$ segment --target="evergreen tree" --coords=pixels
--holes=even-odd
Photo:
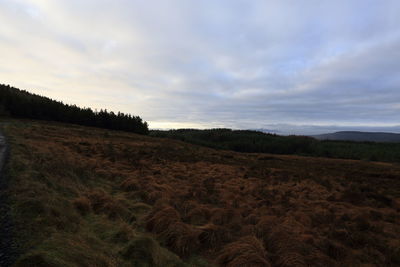
[[[127,131],[142,134],[148,134],[148,124],[139,117],[128,114],[109,112],[105,109],[98,112],[88,108],[81,108],[75,105],[68,105],[61,102],[50,99],[50,98],[30,93],[26,91],[15,88],[8,85],[0,84],[0,115],[12,116],[12,117],[32,119],[56,121],[110,129]]]

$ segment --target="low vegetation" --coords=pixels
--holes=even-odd
[[[400,166],[394,163],[385,163],[264,154],[250,154],[216,150],[169,139],[157,138],[123,132],[63,124],[13,120],[4,126],[12,150],[7,172],[10,182],[8,193],[11,203],[15,227],[14,231],[20,254],[16,266],[259,266],[400,266]]]
[[[169,131],[154,130],[149,133],[153,136],[158,137],[170,138],[188,142],[193,144],[205,146],[218,149],[231,150],[239,152],[261,153],[284,154],[334,158],[351,159],[375,161],[400,162],[400,143],[355,142],[347,141],[320,141],[310,137],[302,136],[282,136],[255,131],[245,130],[217,129],[204,130],[190,129],[181,129],[177,130],[167,130]]]

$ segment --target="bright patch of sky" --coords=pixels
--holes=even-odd
[[[69,103],[130,113],[141,116],[154,128],[200,127],[265,128],[272,126],[283,132],[311,132],[327,125],[345,129],[350,125],[360,129],[380,130],[384,126],[394,130],[400,123],[399,111],[400,95],[400,2],[393,0],[322,1],[318,0],[283,1],[239,0],[204,1],[188,0],[148,1],[134,0],[0,0],[0,82],[48,96]]]

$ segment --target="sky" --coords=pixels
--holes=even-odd
[[[239,129],[265,129],[282,133],[309,134],[335,130],[400,131],[400,0],[275,0],[87,0],[0,0],[0,82],[79,106],[125,112],[140,116],[149,123],[150,128],[208,128],[225,127]]]

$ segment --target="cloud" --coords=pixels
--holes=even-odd
[[[20,1],[0,0],[0,81],[71,103],[98,108],[105,108],[138,114],[150,122],[150,126],[174,128],[179,126],[206,127],[261,128],[271,124],[320,125],[399,125],[400,81],[397,74],[400,67],[400,28],[397,11],[400,7],[397,1],[305,1],[194,1],[180,0],[162,1],[120,0],[116,1],[38,0]]]

